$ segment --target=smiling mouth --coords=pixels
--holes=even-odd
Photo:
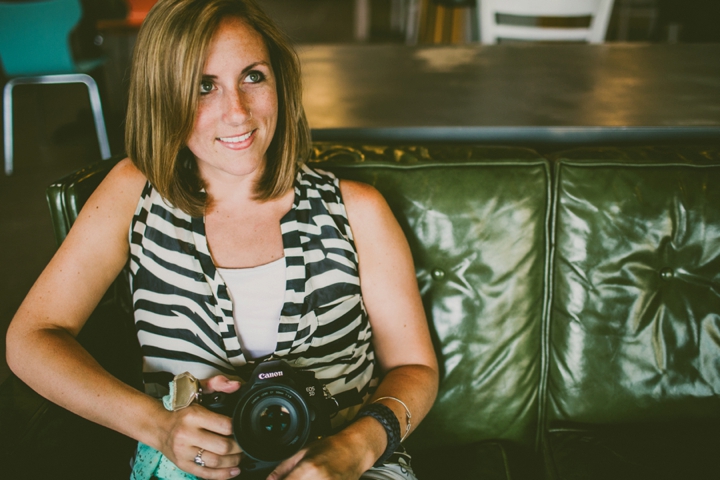
[[[252,134],[257,130],[253,130],[243,135],[231,137],[218,137],[218,140],[223,142],[230,143],[240,143],[246,140],[252,136]]]

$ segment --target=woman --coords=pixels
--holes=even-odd
[[[204,391],[235,392],[241,385],[232,378],[265,358],[283,358],[296,368],[311,370],[336,397],[355,394],[359,403],[343,409],[335,420],[338,432],[311,444],[277,466],[268,479],[356,479],[369,470],[366,478],[413,478],[411,472],[387,459],[397,445],[397,432],[409,433],[430,409],[436,393],[438,374],[407,243],[385,201],[374,188],[300,166],[309,149],[309,134],[300,99],[299,61],[280,32],[251,0],[160,0],[146,19],[138,38],[133,65],[126,133],[127,158],[114,167],[84,207],[70,233],[19,309],[8,331],[8,363],[15,373],[41,394],[73,412],[139,440],[133,478],[190,478],[182,472],[212,480],[238,476],[242,452],[233,438],[230,419],[195,404],[172,412],[161,402],[173,377],[187,371],[200,380]],[[108,287],[127,264],[129,268],[136,327],[143,354],[145,393],[138,392],[106,373],[74,339]]]

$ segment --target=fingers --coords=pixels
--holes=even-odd
[[[303,459],[307,449],[302,449],[294,455],[285,460],[278,465],[271,473],[267,478],[267,480],[278,480],[285,479],[295,468],[299,462]]]
[[[228,418],[211,412],[199,406],[192,406],[174,413],[179,416],[179,424],[172,434],[172,461],[182,470],[205,479],[228,479],[239,475],[239,465],[241,458],[241,450],[233,438],[222,434],[218,434],[217,430],[224,430],[231,431],[231,426],[221,427],[226,423],[231,423]]]
[[[212,456],[209,452],[205,451],[201,453],[200,457],[206,466],[202,466],[195,463],[195,457],[200,451],[193,453],[191,460],[182,462],[182,464],[178,464],[178,467],[187,472],[203,479],[223,479],[221,480],[230,479],[236,477],[240,474],[240,468],[236,465],[228,467],[215,467],[211,466]]]
[[[176,438],[180,439],[184,445],[200,445],[207,450],[224,455],[241,453],[241,449],[232,436],[232,422],[230,418],[210,411],[198,405],[194,405],[175,413],[184,416],[180,423],[185,427],[179,427],[176,433]]]
[[[184,439],[178,438],[171,459],[180,469],[204,479],[229,479],[237,476],[240,471],[239,466],[241,459],[241,453],[226,453],[231,449],[230,442],[217,442],[211,436],[203,435],[196,435],[197,443],[205,447],[199,447],[193,444],[184,444]],[[208,445],[225,445],[217,449]]]
[[[242,452],[238,444],[230,437],[213,434],[212,432],[204,431],[199,431],[194,437],[194,442],[190,445],[200,445],[196,450],[203,447],[206,451],[225,456],[236,455],[240,455]]]
[[[200,382],[204,392],[209,393],[218,392],[231,393],[237,391],[241,385],[240,379],[232,379],[222,375],[218,375],[205,380],[201,380]]]
[[[230,469],[238,466],[241,460],[241,454],[219,455],[213,452],[204,449],[200,455],[201,460],[205,463],[205,468],[216,469]],[[200,448],[199,450],[192,455],[193,461],[199,452],[200,454]]]

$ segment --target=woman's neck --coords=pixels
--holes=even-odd
[[[280,222],[292,207],[294,199],[294,189],[278,198],[265,201],[230,195],[221,202],[212,202],[206,211],[205,226],[207,242],[216,266],[227,268],[244,268],[267,264],[283,256],[284,252]]]

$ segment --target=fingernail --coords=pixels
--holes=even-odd
[[[230,474],[234,477],[240,474],[240,469],[238,468],[233,468],[235,469],[231,469]]]

